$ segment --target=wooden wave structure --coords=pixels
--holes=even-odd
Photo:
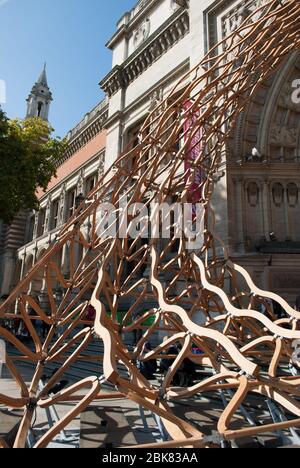
[[[247,18],[240,28],[212,49],[196,68],[190,71],[163,102],[150,114],[140,131],[138,144],[124,153],[83,202],[44,255],[20,283],[0,309],[0,318],[20,320],[24,323],[34,344],[34,350],[4,328],[0,328],[0,336],[22,356],[6,355],[6,365],[20,389],[19,398],[0,394],[0,403],[10,408],[23,409],[23,415],[14,443],[15,448],[25,448],[36,408],[46,408],[68,401],[76,402],[70,412],[39,438],[34,448],[44,448],[91,403],[111,397],[128,399],[160,417],[170,440],[156,447],[208,447],[217,445],[207,439],[199,429],[174,414],[168,403],[226,389],[232,391],[232,397],[217,423],[217,432],[226,441],[300,426],[300,376],[288,376],[283,370],[291,363],[296,340],[300,340],[299,322],[300,314],[277,295],[257,288],[246,270],[231,262],[225,247],[214,231],[215,220],[211,200],[223,155],[223,151],[238,117],[264,80],[280,66],[290,53],[300,47],[300,2],[296,0],[282,1],[273,0],[267,2]],[[171,202],[182,206],[188,203],[201,205],[204,227],[198,248],[189,248],[190,238],[183,236],[178,240],[174,224],[171,239],[163,240],[157,235],[146,240],[142,234],[133,239],[128,235],[139,203],[148,208]],[[234,429],[231,424],[234,416],[250,394],[265,395],[289,413],[289,419],[269,425],[255,425]],[[173,344],[180,344],[180,350],[160,384],[148,381],[140,372],[137,363],[164,357]],[[77,382],[54,395],[50,391],[75,361],[99,362],[99,374]],[[191,358],[201,366],[211,370],[211,375],[190,387],[174,387],[172,383],[174,376],[186,358]],[[42,281],[48,297],[48,311],[28,292],[36,278]],[[30,386],[26,384],[16,363],[22,360],[34,364],[35,370]],[[104,347],[103,362],[98,357],[83,355],[89,343],[100,339]],[[107,214],[100,211],[103,202],[115,207],[114,216],[103,226],[107,236],[99,235],[99,226]],[[59,254],[68,260],[70,274],[65,278],[54,260]],[[130,352],[124,341],[124,334],[134,331],[138,337],[134,350]],[[44,386],[39,385],[49,363],[56,363],[58,368]],[[270,306],[270,299],[285,310],[286,318],[277,320]],[[48,325],[48,332],[42,340],[33,324],[38,319]],[[158,230],[161,220],[155,207],[151,212],[151,226]],[[92,324],[86,321],[87,310],[92,306],[97,311]],[[102,390],[105,382],[113,385],[117,391],[109,396]],[[154,338],[157,344],[145,354],[145,344]],[[120,320],[119,313],[125,301],[131,304]],[[57,304],[54,290],[59,286],[63,299]],[[81,262],[75,262],[78,250],[83,253]],[[257,310],[262,303],[266,307],[265,315]],[[202,354],[193,354],[194,347],[202,349]],[[127,212],[129,222],[126,227],[123,215]],[[117,235],[108,235],[113,226]],[[89,232],[82,227],[89,223]],[[244,291],[239,284],[248,285]],[[0,446],[6,446],[3,439]]]

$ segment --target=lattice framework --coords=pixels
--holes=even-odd
[[[226,248],[214,231],[215,223],[211,202],[217,175],[224,157],[223,153],[239,115],[264,81],[281,65],[288,54],[300,46],[300,2],[295,0],[284,1],[272,0],[253,13],[239,29],[213,48],[203,60],[179,82],[169,97],[153,111],[140,130],[139,144],[122,155],[81,205],[43,256],[17,287],[0,310],[0,318],[21,319],[29,331],[35,346],[34,352],[4,328],[0,328],[0,335],[24,356],[18,359],[7,354],[7,366],[20,388],[19,399],[0,394],[0,403],[12,408],[24,408],[24,413],[15,442],[15,448],[24,447],[32,424],[35,407],[44,408],[67,401],[78,401],[77,405],[36,443],[37,448],[45,447],[92,402],[112,397],[127,398],[160,416],[172,441],[167,445],[200,447],[211,446],[197,428],[173,414],[168,402],[225,389],[234,390],[234,396],[218,421],[217,430],[223,438],[230,440],[291,427],[300,426],[299,377],[287,377],[282,370],[291,361],[294,340],[300,340],[300,333],[297,329],[300,315],[277,295],[257,288],[248,273],[229,259]],[[118,202],[125,199],[128,207],[141,202],[150,208],[151,203],[175,202],[182,204],[195,201],[196,194],[200,192],[204,223],[204,240],[202,248],[192,251],[187,248],[188,239],[184,238],[178,243],[174,233],[170,241],[136,239],[98,236],[99,206],[105,201],[114,204],[118,217],[117,230],[122,229],[122,213]],[[268,396],[293,415],[294,420],[267,426],[231,428],[233,417],[251,392]],[[166,356],[166,352],[174,343],[180,343],[182,348],[160,386],[155,385],[142,376],[136,365],[136,360],[145,361]],[[67,388],[57,395],[48,395],[49,391],[71,365],[77,360],[99,362],[99,375],[82,380]],[[212,370],[212,376],[189,388],[172,388],[172,379],[186,357],[191,357]],[[46,287],[51,311],[50,315],[27,292],[32,281],[42,281]],[[22,359],[34,363],[36,372],[28,388],[15,363]],[[97,356],[83,356],[84,349],[95,339],[102,340],[104,347],[103,363]],[[164,331],[170,337],[145,355],[142,347],[159,331]],[[128,351],[123,339],[124,333],[142,329],[142,334],[133,352]],[[49,362],[61,365],[41,391],[38,384]],[[282,306],[288,318],[277,321],[266,299],[271,299]],[[32,323],[37,318],[49,325],[49,334],[42,341]],[[55,259],[62,255],[68,259],[70,274],[65,279]],[[93,326],[85,320],[89,303],[97,310]],[[125,300],[132,304],[119,325],[118,312]],[[117,388],[116,392],[109,395],[101,391],[103,379]],[[58,283],[63,290],[63,298],[58,306],[53,296]],[[141,305],[153,302],[158,306],[140,315]],[[200,311],[206,318],[206,325],[197,325],[194,319]],[[192,355],[193,345],[201,348],[205,354],[198,356]],[[226,294],[225,282],[230,277],[233,293]],[[266,316],[256,311],[261,302],[267,308]],[[186,157],[193,151],[197,157],[186,166]],[[88,236],[82,227],[88,220],[92,227]],[[76,253],[83,250],[83,257],[79,264],[75,263]],[[155,209],[151,216],[152,225],[158,227]],[[243,292],[239,286],[241,277],[248,286]],[[195,180],[201,176],[200,187],[195,188]],[[152,326],[142,326],[151,316]],[[84,390],[84,395],[79,398],[74,394]],[[28,315],[29,306],[36,315]]]

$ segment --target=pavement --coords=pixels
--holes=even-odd
[[[94,403],[90,406],[79,416],[66,427],[65,434],[62,434],[51,447],[60,448],[99,448],[125,446],[162,441],[157,425],[150,413],[146,413],[147,424],[148,428],[146,430],[143,423],[139,407],[135,404],[127,400],[111,399],[98,403]],[[22,411],[18,410],[11,410],[0,404],[0,436],[5,437],[18,423],[22,415]],[[4,365],[0,385],[0,393],[14,397],[20,397],[18,386],[8,373]],[[48,417],[45,410],[37,408],[34,418],[34,430],[37,436],[43,434],[49,428]],[[68,403],[56,405],[55,409],[58,419],[63,419],[76,404],[68,401]],[[32,378],[32,370],[26,366],[22,366],[22,375],[28,385]],[[71,440],[73,435],[75,436],[75,441]]]
[[[140,444],[153,443],[162,441],[162,435],[152,414],[146,411],[142,414],[139,407],[134,403],[128,400],[111,399],[93,403],[78,417],[72,422],[50,447],[60,448],[92,448],[97,449],[101,448],[124,447]],[[219,394],[215,393],[184,401],[170,405],[176,415],[187,420],[206,435],[210,436],[216,429],[218,420],[225,409]],[[285,438],[286,442],[276,434],[265,434],[248,440],[244,439],[233,444],[237,448],[242,447],[259,448],[280,447],[293,445]],[[256,419],[259,424],[271,423],[270,416],[266,410],[265,400],[261,397],[251,396],[247,404],[246,409],[252,417]],[[11,411],[0,404],[0,437],[10,432],[18,421],[22,413],[18,411]],[[0,382],[0,393],[15,397],[19,397],[19,389],[8,373],[5,365]],[[37,408],[34,418],[34,436],[38,438],[49,429],[48,416],[45,410]],[[76,404],[71,402],[55,406],[58,420],[63,418]],[[235,417],[232,428],[238,428],[248,426],[242,414],[238,413]],[[26,382],[31,382],[33,370],[26,365],[21,368],[22,374]],[[110,391],[113,389],[108,387],[104,391]],[[290,434],[286,430],[285,437]]]

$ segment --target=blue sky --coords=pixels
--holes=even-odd
[[[38,77],[45,61],[47,62],[48,81],[54,97],[50,113],[50,120],[58,135],[62,136],[82,119],[85,113],[98,103],[102,96],[98,83],[111,68],[111,52],[104,46],[116,29],[116,23],[122,15],[136,4],[138,0],[0,0],[0,80],[6,81],[7,93],[7,102],[2,107],[10,118],[24,117],[26,110],[26,99],[34,83]]]

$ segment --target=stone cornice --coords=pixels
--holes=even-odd
[[[57,165],[58,167],[68,160],[70,158],[78,151],[99,134],[105,127],[108,116],[109,104],[107,98],[86,115],[84,120],[71,131],[67,134],[68,147],[64,155],[60,160]]]
[[[74,177],[78,179],[78,177],[83,170],[84,172],[86,168],[89,167],[98,162],[98,165],[102,164],[104,168],[105,158],[105,149],[101,149],[101,150],[91,156],[89,160],[76,167],[72,173],[67,175],[59,181],[59,183],[46,192],[39,200],[40,205],[41,209],[46,208],[47,201],[52,198],[52,201],[58,200],[57,195],[54,199],[53,195],[57,192],[59,188],[60,192],[66,184]]]
[[[100,83],[100,86],[108,96],[112,96],[121,89],[126,87],[147,69],[165,53],[170,49],[189,32],[189,14],[187,9],[180,8],[158,29],[121,65],[116,66]]]
[[[165,87],[171,81],[176,79],[180,73],[183,75],[189,71],[190,67],[190,59],[189,57],[183,61],[180,65],[173,69],[158,82],[157,82],[151,87],[143,94],[137,99],[128,106],[124,111],[126,114],[134,111],[134,109],[138,108],[144,104],[145,100],[149,101],[149,100],[149,96],[156,90],[161,87]]]
[[[291,175],[291,177],[300,177],[300,162],[285,161],[283,162],[263,163],[249,162],[245,162],[241,165],[237,163],[228,162],[226,166],[228,170],[230,170],[232,174],[234,173],[252,175],[250,174],[261,175],[268,174],[268,176],[272,176],[273,173],[277,172],[283,175]]]
[[[136,108],[140,108],[145,102],[149,100],[149,95],[159,87],[164,85],[164,84],[169,82],[181,72],[188,72],[190,64],[190,58],[185,59],[180,65],[175,68],[161,80],[153,86],[148,89],[147,92],[138,97],[137,99],[122,111],[117,111],[107,119],[105,126],[107,129],[124,118],[124,116],[131,112]]]

